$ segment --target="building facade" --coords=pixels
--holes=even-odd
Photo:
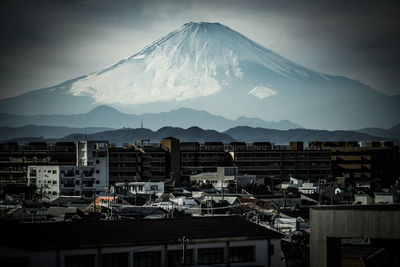
[[[398,224],[400,220],[400,204],[382,205],[377,204],[373,205],[351,205],[329,206],[316,206],[310,207],[311,234],[310,239],[310,267],[320,267],[341,266],[342,263],[358,260],[358,264],[364,264],[352,266],[398,266],[400,262],[399,244],[400,240],[400,228]]]
[[[280,241],[283,235],[235,216],[220,217],[186,218],[142,220],[116,221],[104,221],[73,223],[30,224],[11,226],[6,232],[4,226],[0,230],[2,237],[0,241],[0,266],[7,266],[14,264],[13,266],[64,266],[126,266],[130,267],[155,266],[195,266],[199,265],[208,266],[262,266],[275,267],[284,266],[281,262]],[[16,231],[25,238],[21,240],[16,240],[13,235]]]

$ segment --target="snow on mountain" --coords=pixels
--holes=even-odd
[[[251,91],[250,90],[248,94],[252,94],[261,99],[277,94],[277,92],[269,88],[262,86],[256,86]]]
[[[154,42],[140,51],[100,71],[73,79],[52,87],[31,91],[16,97],[0,100],[0,112],[25,115],[40,114],[73,114],[86,113],[99,105],[106,104],[128,114],[159,113],[186,108],[205,111],[232,120],[242,116],[270,121],[291,120],[307,128],[322,129],[350,129],[370,127],[387,128],[398,123],[398,114],[400,114],[400,96],[387,96],[356,80],[324,74],[310,69],[285,58],[247,38],[241,34],[219,23],[189,22],[179,29]],[[193,119],[186,116],[187,123],[191,123]]]
[[[218,23],[197,23],[191,22],[186,24],[181,28],[156,41],[141,51],[107,68],[74,82],[70,90],[75,95],[91,95],[98,103],[139,104],[143,104],[156,102],[181,101],[215,94],[220,91],[223,85],[228,85],[232,83],[232,77],[243,78],[243,72],[249,71],[241,67],[241,62],[251,62],[261,65],[273,72],[290,79],[295,79],[300,76],[308,78],[312,77],[327,78],[323,74],[309,70],[261,46],[233,30]],[[253,89],[250,93],[260,98],[264,98],[278,93],[275,90],[261,86]],[[251,87],[243,89],[249,91]]]

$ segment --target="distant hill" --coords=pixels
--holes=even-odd
[[[376,128],[367,128],[359,129],[355,130],[355,131],[368,134],[370,135],[386,137],[391,138],[395,138],[400,139],[400,124],[398,124],[393,127],[388,129]]]
[[[211,141],[228,143],[236,140],[226,134],[212,130],[204,130],[198,127],[191,127],[187,129],[184,129],[176,127],[163,127],[156,131],[151,131],[153,130],[143,128],[135,129],[126,128],[126,129],[113,130],[92,134],[86,136],[73,134],[60,139],[57,141],[74,141],[78,139],[83,140],[83,139],[92,140],[106,140],[112,143],[132,143],[136,139],[149,139],[152,143],[160,142],[161,139],[171,136],[179,139],[183,142],[206,142]]]
[[[242,126],[232,128],[222,133],[214,130],[204,130],[198,127],[192,127],[185,129],[177,127],[163,127],[156,131],[144,128],[130,129],[132,128],[126,128],[115,130],[110,130],[89,134],[87,130],[86,134],[76,132],[61,138],[47,138],[29,137],[29,132],[26,137],[14,138],[2,141],[4,142],[13,141],[24,143],[35,141],[51,142],[62,141],[91,140],[103,140],[118,144],[125,143],[131,143],[136,139],[149,139],[150,142],[157,143],[162,139],[171,136],[179,139],[183,142],[207,142],[211,141],[227,143],[234,141],[241,141],[249,143],[259,141],[267,141],[276,144],[289,144],[290,141],[302,141],[306,142],[311,141],[378,141],[387,140],[392,141],[396,144],[400,144],[400,139],[374,136],[353,131],[330,131],[303,129],[279,130]]]
[[[4,113],[0,113],[0,126],[15,127],[19,127],[27,125],[40,125],[53,126],[76,127],[97,127],[120,128],[127,127],[136,128],[140,127],[143,121],[144,127],[154,130],[156,130],[164,126],[169,126],[187,128],[195,125],[204,129],[211,129],[223,131],[236,126],[245,126],[260,127],[284,130],[294,128],[303,128],[300,125],[284,120],[277,122],[269,122],[256,118],[239,117],[237,120],[231,120],[224,117],[211,114],[205,111],[183,108],[178,109],[167,112],[155,113],[148,113],[140,115],[130,114],[123,113],[111,107],[105,105],[101,105],[88,112],[83,114],[67,115],[32,115],[28,116],[22,115],[16,115]]]
[[[48,138],[57,139],[74,133],[87,134],[91,134],[108,130],[112,128],[100,127],[96,127],[76,128],[66,127],[44,126],[28,125],[21,127],[0,127],[0,141],[4,140],[13,139],[23,138],[27,137],[36,138]]]
[[[393,141],[397,144],[400,144],[400,139],[391,138],[375,136],[370,135],[353,131],[330,131],[322,130],[300,129],[293,129],[285,131],[269,129],[246,127],[241,126],[230,129],[224,133],[233,137],[234,139],[246,142],[267,141],[277,144],[287,144],[291,141],[302,141],[306,142],[311,141],[376,141],[389,140]]]

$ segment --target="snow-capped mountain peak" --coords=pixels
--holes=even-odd
[[[247,74],[253,71],[245,64],[249,62],[260,66],[279,76],[283,76],[290,79],[295,79],[299,77],[312,77],[325,78],[322,74],[309,70],[261,46],[233,30],[219,23],[195,22],[185,23],[180,29],[161,38],[137,53],[111,66],[77,81],[72,84],[70,91],[73,95],[88,95],[94,98],[97,103],[132,105],[160,102],[180,101],[194,99],[215,94],[230,86],[236,80],[244,80]],[[251,84],[242,90],[245,94],[256,87],[274,87],[270,84]],[[271,89],[275,93],[267,94],[262,92],[262,98],[279,93],[275,90]],[[252,93],[259,98],[260,94]]]

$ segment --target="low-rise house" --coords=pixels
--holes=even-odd
[[[363,191],[361,191],[356,194],[354,194],[354,204],[358,204],[365,205],[373,204],[374,202],[374,200],[370,195]]]
[[[129,266],[176,266],[181,263],[190,266],[194,265],[213,266],[282,266],[280,242],[283,235],[277,232],[255,224],[235,216],[220,216],[216,217],[198,217],[146,220],[80,222],[37,224],[14,224],[7,227],[0,227],[0,266],[49,266]],[[17,232],[23,239],[15,238]]]
[[[295,218],[289,217],[278,217],[274,219],[274,223],[273,228],[281,232],[287,233],[309,229],[309,224],[308,224],[300,217]]]
[[[125,194],[125,190],[129,195],[136,194],[152,194],[159,195],[164,193],[165,191],[164,182],[162,181],[158,182],[148,181],[142,181],[138,182],[130,182],[126,184],[124,183],[116,183],[115,188],[114,186],[115,193]]]
[[[283,190],[284,190],[290,187],[297,188],[300,193],[307,194],[311,194],[318,193],[319,188],[318,184],[308,181],[305,182],[304,180],[295,178],[291,176],[289,182],[286,182],[279,185],[277,187]]]
[[[374,195],[374,203],[379,204],[390,204],[397,203],[397,197],[394,193],[386,192],[375,192]]]
[[[260,185],[264,184],[264,179],[258,178],[254,175],[238,175],[238,167],[217,167],[217,172],[206,172],[195,175],[190,176],[190,180],[200,185],[208,185],[212,186],[217,189],[226,189],[230,185],[234,185],[243,186],[249,184],[256,184]]]
[[[278,214],[279,212],[279,207],[272,201],[265,201],[252,197],[243,197],[239,199],[241,204],[238,206],[242,209],[244,205],[245,206],[250,210],[255,210],[260,213],[267,215]]]

